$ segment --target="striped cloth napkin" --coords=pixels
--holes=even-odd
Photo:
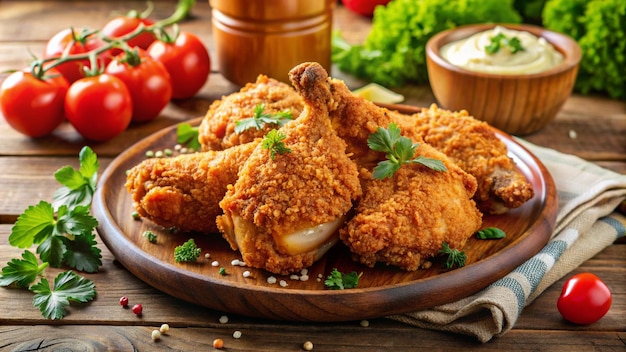
[[[541,251],[506,276],[476,294],[452,303],[441,305],[428,310],[392,316],[389,318],[420,327],[463,334],[473,336],[482,342],[486,342],[509,331],[515,324],[524,307],[528,305],[547,288],[584,262],[612,244],[616,239],[625,235],[626,229],[626,218],[614,210],[626,199],[626,176],[605,169],[574,156],[537,146],[523,140],[516,140],[541,160],[553,177],[557,189],[559,209],[556,221],[556,227],[551,239]]]

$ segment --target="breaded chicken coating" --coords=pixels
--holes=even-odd
[[[516,168],[515,163],[508,154],[508,150],[506,146],[496,135],[487,123],[473,118],[466,111],[454,112],[442,109],[433,104],[430,108],[424,108],[421,112],[411,115],[393,114],[392,119],[400,126],[402,130],[416,138],[421,138],[426,142],[445,154],[464,170],[472,175],[477,179],[478,187],[475,199],[479,207],[483,212],[495,214],[503,213],[512,208],[517,208],[533,197],[534,193],[532,186],[521,172]]]
[[[420,143],[414,155],[441,160],[448,170],[443,173],[418,164],[405,164],[390,178],[379,180],[373,178],[372,171],[378,162],[385,159],[384,153],[374,151],[369,148],[367,140],[379,127],[389,128],[392,112],[351,93],[342,81],[335,79],[324,79],[324,75],[318,74],[316,85],[332,91],[332,97],[328,102],[333,127],[338,135],[347,142],[349,151],[360,168],[363,196],[359,201],[354,216],[340,231],[340,238],[350,249],[355,259],[369,266],[381,262],[408,270],[416,270],[424,260],[436,256],[444,241],[454,248],[462,248],[468,238],[481,227],[482,216],[472,198],[476,189],[476,182],[473,177],[462,170],[447,157],[419,139],[414,141]],[[311,64],[309,70],[324,70],[320,65]]]
[[[474,178],[464,172],[443,155],[426,144],[421,144],[416,151],[416,155],[442,160],[448,171],[435,171],[425,166],[417,164],[405,164],[390,178],[379,180],[373,178],[370,168],[361,170],[364,194],[356,208],[355,215],[340,232],[340,238],[350,249],[355,260],[370,267],[380,262],[396,266],[408,271],[418,270],[424,261],[436,256],[445,242],[452,248],[462,249],[469,237],[479,230],[482,223],[482,215],[471,198],[476,186]]]
[[[286,111],[290,111],[294,119],[301,114],[303,107],[303,101],[291,86],[263,75],[259,75],[255,83],[248,83],[240,91],[224,97],[220,100],[214,101],[209,108],[199,127],[199,140],[204,150],[223,150],[238,145],[250,142],[257,138],[261,138],[270,130],[278,127],[270,123],[262,129],[248,129],[240,133],[235,133],[235,126],[237,121],[253,117],[255,109],[260,104],[264,105],[264,113],[273,114]]]
[[[220,151],[212,151],[181,155],[169,158],[156,158],[146,159],[131,169],[127,176],[126,187],[133,199],[136,211],[143,217],[165,227],[174,227],[183,231],[193,231],[203,233],[214,233],[218,232],[215,220],[218,215],[222,214],[219,202],[226,192],[228,185],[236,181],[239,169],[261,140]]]
[[[247,265],[279,274],[286,274],[298,271],[311,265],[337,240],[336,230],[343,222],[353,203],[362,194],[356,166],[345,153],[346,143],[336,135],[331,126],[328,114],[328,101],[332,98],[328,86],[320,86],[315,83],[328,77],[324,70],[313,69],[307,64],[301,64],[290,71],[290,78],[296,89],[303,96],[305,107],[301,115],[278,130],[284,137],[283,143],[289,152],[276,153],[272,159],[271,152],[262,145],[257,146],[242,168],[236,183],[230,187],[220,205],[225,213],[217,219],[218,226],[233,249],[239,249]],[[311,237],[317,239],[310,244]]]

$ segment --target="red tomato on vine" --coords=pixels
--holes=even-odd
[[[84,138],[96,141],[107,141],[122,133],[128,126],[131,120],[133,109],[130,92],[124,83],[118,78],[108,74],[82,78],[72,84],[67,93],[65,101],[65,108],[67,119]]]
[[[67,55],[83,54],[103,46],[104,42],[96,35],[90,32],[86,29],[79,30],[70,28],[67,28],[62,30],[49,39],[44,50],[43,58],[58,58]],[[85,76],[84,67],[90,68],[91,64],[87,58],[83,60],[74,60],[63,63],[55,67],[68,81],[70,84]],[[106,65],[111,60],[111,56],[110,52],[104,52],[98,56],[98,64],[102,66]]]
[[[128,52],[118,55],[106,68],[105,73],[109,74],[118,78],[124,82],[129,90],[133,104],[132,121],[139,122],[144,122],[152,120],[157,117],[162,110],[170,102],[172,95],[172,87],[170,81],[170,76],[164,65],[155,60],[144,51],[138,48],[136,52]]]
[[[57,71],[51,70],[41,79],[34,76],[30,71],[25,70],[12,73],[3,81],[0,87],[0,109],[8,124],[17,131],[30,137],[40,137],[48,135],[64,120],[64,99],[69,87],[67,80]]]
[[[112,38],[119,38],[136,30],[141,25],[147,27],[155,23],[150,18],[141,18],[137,13],[127,15],[114,17],[105,24],[101,30],[101,33],[106,36]],[[142,49],[147,49],[156,39],[153,33],[148,32],[144,32],[130,39],[126,43],[131,47],[138,47]]]
[[[211,62],[209,54],[206,48],[200,39],[193,34],[186,32],[181,32],[174,41],[170,43],[159,40],[155,41],[148,49],[149,55],[164,64],[170,75],[173,91],[172,98],[177,99],[189,98],[193,96],[201,89],[208,79],[211,67]]]

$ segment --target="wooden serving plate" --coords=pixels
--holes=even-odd
[[[133,220],[133,201],[124,186],[126,178],[125,172],[145,158],[145,151],[172,148],[176,143],[176,126],[159,131],[140,141],[116,158],[102,174],[93,203],[93,211],[100,223],[98,231],[103,241],[120,263],[141,280],[166,293],[189,302],[230,313],[281,320],[330,322],[365,319],[421,310],[457,300],[477,292],[513,270],[535,254],[548,242],[554,228],[557,209],[556,189],[549,173],[537,158],[506,134],[496,130],[498,136],[507,144],[510,154],[534,187],[535,197],[523,206],[504,215],[484,217],[483,227],[496,226],[508,233],[504,239],[490,240],[469,239],[464,250],[467,255],[467,266],[445,271],[437,258],[430,269],[409,272],[383,265],[369,268],[352,261],[348,249],[340,243],[308,270],[309,279],[305,281],[295,280],[287,276],[273,275],[263,270],[232,265],[232,259],[242,259],[238,252],[232,251],[220,234],[171,234],[165,229],[146,220]],[[355,271],[362,274],[357,289],[329,290],[324,287],[324,280],[334,268],[344,272]],[[196,263],[175,263],[174,248],[190,238],[194,239],[203,252]],[[159,236],[156,244],[150,243],[143,235],[144,230],[151,230]],[[409,113],[415,112],[417,108],[400,106],[400,110]],[[272,275],[279,281],[271,285],[266,279]],[[219,273],[220,266],[226,269],[226,276]],[[289,286],[283,287],[278,284],[283,279]],[[242,273],[247,270],[252,275],[246,278]],[[219,262],[219,266],[211,266],[213,261]],[[210,253],[210,258],[205,258],[204,253]],[[199,118],[190,122],[199,124]]]

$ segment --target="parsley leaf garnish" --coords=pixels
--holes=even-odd
[[[272,130],[266,134],[262,141],[262,148],[265,149],[270,150],[270,156],[273,161],[276,155],[277,154],[281,154],[280,155],[291,152],[291,149],[285,146],[284,142],[283,142],[286,137],[285,134],[277,130]]]
[[[9,235],[9,242],[13,247],[26,248],[37,245],[36,251],[42,263],[40,265],[34,253],[28,250],[24,251],[21,259],[12,259],[0,272],[0,286],[7,286],[16,283],[17,287],[28,288],[47,266],[60,267],[65,266],[88,272],[96,272],[101,264],[101,251],[96,245],[94,230],[99,223],[89,212],[96,185],[99,164],[95,153],[88,147],[84,147],[79,153],[80,167],[78,171],[69,166],[59,169],[54,175],[62,187],[55,192],[54,205],[42,200],[36,205],[29,206],[18,218]],[[70,301],[86,302],[95,296],[94,283],[70,271],[58,274],[52,290],[45,278],[28,289],[36,294],[32,303],[40,309],[44,317],[53,319],[62,318]]]
[[[496,227],[489,227],[484,229],[477,231],[476,236],[479,239],[500,239],[505,237],[506,235],[504,231]]]
[[[197,151],[201,150],[201,145],[198,139],[199,132],[198,127],[195,127],[188,123],[182,123],[177,126],[177,142],[186,146],[190,149]]]
[[[387,129],[378,126],[377,131],[371,134],[367,141],[368,145],[372,150],[386,153],[387,160],[379,162],[373,172],[373,177],[377,179],[383,179],[391,176],[400,168],[402,164],[411,163],[418,163],[437,171],[447,171],[447,169],[441,160],[434,159],[421,156],[414,158],[415,151],[420,143],[413,143],[411,139],[401,136],[401,131],[395,123],[391,123]]]
[[[516,37],[507,38],[503,33],[498,33],[498,34],[490,38],[490,43],[485,47],[485,51],[490,54],[494,54],[498,52],[503,46],[507,48],[513,54],[514,54],[520,51],[524,51],[525,49],[522,45],[520,40]]]
[[[0,286],[8,286],[15,282],[19,288],[27,288],[44,270],[48,266],[48,262],[39,263],[35,255],[30,250],[25,250],[22,255],[22,259],[12,259],[6,266],[2,268],[2,272],[0,276]]]
[[[467,257],[465,253],[456,249],[452,249],[446,242],[442,243],[442,247],[439,251],[440,254],[447,255],[447,258],[445,264],[445,269],[451,269],[455,267],[455,266],[459,268],[465,266]]]
[[[77,170],[70,166],[66,166],[56,171],[54,175],[55,179],[63,186],[56,191],[53,197],[53,203],[54,207],[58,207],[62,204],[69,206],[80,205],[87,206],[91,204],[92,198],[96,188],[99,164],[97,157],[91,148],[85,147],[80,151],[79,156],[80,168]]]
[[[345,274],[334,268],[330,274],[324,282],[326,287],[333,290],[338,290],[349,289],[357,287],[359,280],[363,273],[358,274],[355,272],[347,273]]]
[[[95,284],[90,280],[84,278],[71,271],[67,271],[58,274],[54,281],[53,287],[51,289],[47,279],[42,278],[40,282],[32,286],[29,290],[36,294],[33,299],[33,305],[39,308],[43,316],[50,319],[62,319],[67,312],[66,308],[71,301],[80,302],[86,302],[91,300],[96,296]]]
[[[253,117],[239,120],[235,122],[235,133],[239,134],[249,129],[254,128],[260,131],[267,124],[274,124],[281,127],[293,118],[291,111],[289,110],[284,111],[273,114],[264,113],[265,108],[265,104],[257,104],[254,109],[254,113]]]
[[[189,262],[196,261],[199,256],[201,252],[201,248],[196,245],[195,240],[191,238],[181,245],[175,247],[174,253],[174,257],[176,262]]]

